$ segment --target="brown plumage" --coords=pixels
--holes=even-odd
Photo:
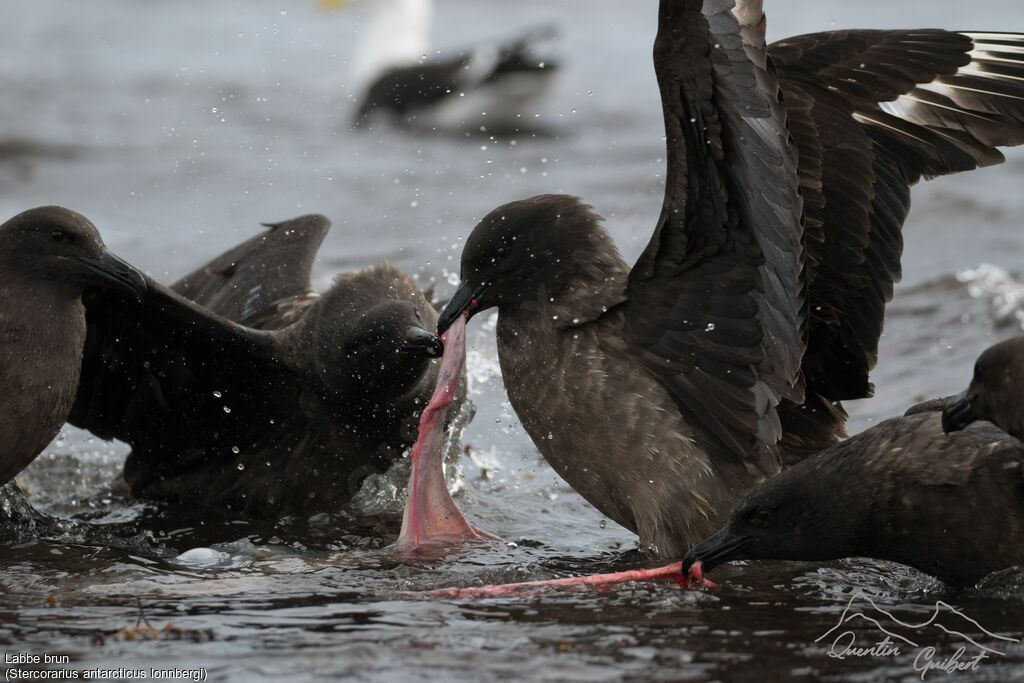
[[[808,288],[808,346],[802,362],[807,398],[801,406],[785,400],[778,410],[785,429],[782,444],[790,462],[830,445],[845,434],[845,413],[838,401],[867,397],[874,391],[867,375],[876,362],[885,306],[900,275],[901,228],[910,206],[909,187],[919,180],[1002,162],[1004,156],[994,147],[1024,143],[1024,90],[1023,36],[1015,34],[965,33],[936,30],[851,30],[786,38],[768,47],[769,54],[777,68],[787,111],[787,127],[798,149]]]
[[[947,433],[962,430],[975,421],[982,420],[990,421],[1012,436],[1024,440],[1024,408],[1021,404],[1020,398],[1024,385],[1024,336],[1012,338],[991,346],[980,355],[975,364],[972,380],[968,388],[956,396],[950,398],[943,409],[942,426]]]
[[[987,421],[976,422],[946,436],[942,428],[949,425],[942,411],[948,400],[938,399],[911,408],[905,416],[886,421],[780,472],[755,488],[739,503],[722,529],[689,551],[683,562],[684,574],[698,561],[705,572],[726,561],[744,559],[827,560],[856,556],[874,557],[910,565],[954,585],[972,585],[991,572],[1024,564],[1024,443]],[[1020,405],[1012,398],[1001,407],[1000,415],[1020,414]],[[1014,369],[1018,389],[1024,381],[1024,373]]]
[[[88,288],[119,290],[129,297],[140,295],[146,288],[141,274],[107,252],[94,225],[84,216],[59,206],[45,206],[22,212],[0,226],[0,441],[3,445],[0,460],[0,485],[8,482],[44,449],[68,418],[77,389],[86,328],[82,294]]]
[[[502,130],[516,131],[529,128],[530,122],[519,109],[547,91],[559,72],[559,64],[549,56],[540,57],[536,46],[554,35],[554,28],[543,27],[527,31],[507,43],[482,45],[449,58],[420,60],[409,64],[388,68],[367,86],[361,97],[352,125],[357,129],[370,128],[377,119],[388,119],[398,127],[411,129],[454,128],[480,132],[475,123],[487,121],[487,131]],[[460,100],[485,97],[481,111],[466,111],[463,115],[469,120],[459,120],[441,112],[447,107],[459,106]],[[489,116],[481,120],[481,112]]]
[[[133,446],[124,473],[135,495],[181,500],[211,508],[230,508],[262,516],[333,511],[350,498],[367,475],[387,469],[415,439],[416,417],[429,399],[437,371],[431,359],[441,355],[440,342],[431,331],[437,314],[410,278],[389,263],[343,275],[320,297],[312,290],[309,279],[314,257],[330,223],[316,214],[276,224],[191,273],[169,289],[153,282],[142,304],[110,297],[86,298],[89,328],[80,391],[70,420],[103,438],[117,438]]]
[[[844,31],[795,38],[766,47],[760,1],[662,0],[654,55],[666,124],[667,172],[663,209],[650,243],[631,270],[622,260],[596,215],[574,197],[546,195],[499,206],[474,229],[462,254],[462,285],[439,317],[442,332],[458,313],[498,307],[498,354],[511,403],[543,456],[585,498],[667,556],[677,556],[719,526],[744,492],[780,469],[781,460],[796,461],[845,437],[843,400],[871,395],[868,372],[875,363],[884,309],[900,272],[901,227],[909,206],[909,187],[920,178],[994,163],[1002,158],[994,146],[1024,142],[1023,36],[935,31]]]

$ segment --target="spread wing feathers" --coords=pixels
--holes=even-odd
[[[87,292],[83,299],[86,306],[87,333],[79,388],[69,421],[104,439],[118,438],[138,450],[161,455],[168,469],[189,467],[191,435],[200,430],[212,434],[204,452],[215,452],[219,444],[228,458],[230,446],[244,446],[261,433],[279,406],[295,399],[291,394],[298,383],[289,380],[293,373],[282,362],[272,333],[252,330],[210,313],[147,277],[148,292],[142,302],[98,292]]]
[[[822,33],[790,38],[771,45],[770,54],[777,64],[784,91],[788,91],[788,81],[806,82],[839,94],[850,106],[854,120],[899,143],[908,158],[908,175],[931,177],[1002,162],[1003,156],[993,147],[1024,143],[1024,34],[953,32],[941,30],[882,31],[853,30]]]
[[[640,349],[644,363],[694,419],[695,424],[739,457],[770,453],[781,433],[775,406],[784,397],[802,400],[799,367],[805,343],[805,302],[797,166],[775,77],[765,60],[763,13],[759,2],[662,0],[654,56],[664,108],[668,150],[666,193],[658,228],[630,275],[625,331],[632,347]]]
[[[176,282],[170,288],[177,293],[226,318],[250,326],[265,329],[284,326],[290,321],[282,319],[283,314],[294,308],[303,309],[317,297],[310,283],[314,260],[331,223],[325,216],[313,214],[277,223],[265,224],[269,229],[258,234],[230,249]]]
[[[922,31],[840,31],[789,38],[768,47],[783,89],[790,131],[799,151],[800,188],[803,195],[809,314],[807,350],[802,364],[808,398],[802,406],[786,401],[778,408],[785,432],[784,449],[816,452],[845,436],[845,413],[838,401],[869,396],[874,391],[867,376],[875,364],[884,311],[900,276],[901,228],[910,206],[910,187],[923,176],[935,176],[999,162],[1004,157],[993,147],[1024,142],[1024,36],[1001,34],[968,34],[926,29]]]

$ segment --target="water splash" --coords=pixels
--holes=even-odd
[[[1024,330],[1024,284],[1016,280],[1008,271],[989,263],[982,263],[977,268],[960,271],[955,275],[958,281],[967,285],[967,291],[971,297],[989,300],[997,323],[1001,325],[1015,324]]]

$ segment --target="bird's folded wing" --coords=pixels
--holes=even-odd
[[[171,289],[206,308],[231,320],[253,327],[264,328],[290,322],[284,313],[296,307],[301,308],[316,297],[310,279],[315,258],[331,223],[325,216],[315,214],[266,225],[268,229],[233,247],[171,285]]]
[[[165,457],[167,470],[189,466],[187,460],[238,444],[237,439],[256,439],[278,412],[276,407],[294,400],[295,374],[281,358],[273,333],[243,327],[205,309],[147,278],[148,291],[142,302],[105,292],[87,291],[84,298],[88,331],[77,398],[68,421],[105,439],[116,438],[153,457]]]
[[[786,113],[780,101],[778,82],[766,58],[761,3],[729,0],[662,0],[654,57],[664,109],[668,152],[665,200],[655,233],[630,275],[625,327],[627,342],[702,430],[742,459],[772,450],[781,433],[775,406],[784,396],[799,401],[803,393],[799,370],[805,342],[805,293],[796,154],[786,128]]]

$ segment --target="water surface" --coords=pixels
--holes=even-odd
[[[25,517],[0,552],[0,652],[67,655],[69,669],[203,668],[215,680],[718,680],[921,679],[913,664],[923,648],[935,647],[934,661],[952,656],[963,641],[934,627],[911,629],[916,645],[895,653],[831,658],[832,630],[848,605],[871,610],[867,597],[905,622],[924,622],[942,599],[978,623],[964,627],[977,642],[998,650],[967,673],[929,672],[927,679],[1009,680],[1024,677],[1024,650],[984,632],[1020,639],[1024,577],[1011,571],[971,590],[955,591],[909,568],[864,559],[815,564],[760,563],[716,569],[717,591],[685,592],[667,584],[463,602],[409,597],[404,591],[541,578],[646,565],[633,535],[605,520],[560,480],[540,458],[506,402],[494,351],[494,316],[483,315],[470,326],[471,393],[478,412],[462,438],[459,500],[471,521],[510,542],[415,564],[395,558],[384,548],[396,535],[402,475],[375,478],[355,524],[333,516],[269,524],[205,518],[126,499],[114,483],[127,449],[68,428],[20,478],[34,506],[59,522]],[[317,286],[326,287],[335,273],[386,258],[447,294],[464,237],[480,217],[500,203],[542,192],[576,193],[594,205],[629,260],[645,245],[660,207],[664,158],[660,110],[650,57],[657,3],[652,0],[493,1],[439,0],[435,36],[439,48],[454,48],[548,21],[560,26],[561,88],[535,112],[546,136],[414,137],[383,129],[359,136],[348,131],[347,62],[363,9],[322,16],[308,3],[220,0],[141,3],[134,0],[8,0],[0,43],[0,217],[46,202],[68,205],[93,219],[111,249],[166,283],[259,229],[258,223],[319,211],[334,220],[315,270]],[[1003,166],[920,185],[905,235],[904,281],[889,309],[872,399],[851,405],[851,431],[861,430],[920,399],[956,392],[967,383],[976,353],[997,339],[1019,333],[1024,281],[1023,154],[1011,153]],[[768,0],[770,37],[841,27],[923,27],[1024,30],[1024,7],[1016,0],[921,2]],[[161,630],[169,621],[182,631],[155,641],[124,641],[113,636],[121,628],[144,622]],[[864,621],[850,627],[862,645],[882,638]],[[212,548],[183,563],[174,557],[193,548]]]

